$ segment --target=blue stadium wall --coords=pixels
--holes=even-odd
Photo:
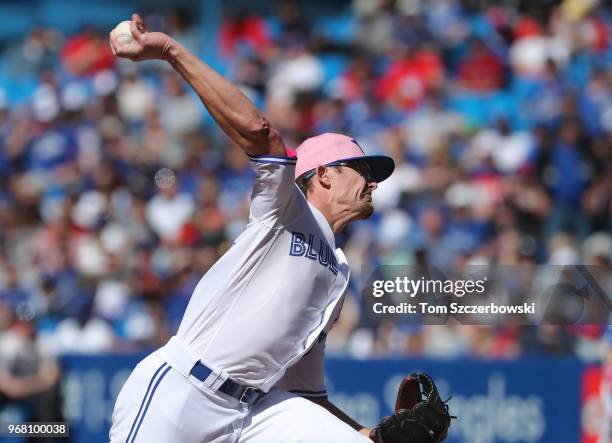
[[[397,386],[403,375],[415,371],[425,371],[431,374],[439,385],[443,399],[451,395],[451,411],[460,418],[453,423],[448,442],[483,443],[536,442],[547,443],[578,442],[580,438],[581,382],[585,366],[573,360],[523,360],[508,362],[489,362],[465,360],[444,362],[418,359],[378,360],[358,360],[334,358],[328,360],[326,372],[327,383],[332,401],[363,424],[372,426],[393,408]],[[63,372],[64,414],[71,423],[71,441],[92,443],[108,441],[108,431],[115,397],[132,369],[142,356],[111,355],[101,356],[87,356],[74,355],[62,357]]]

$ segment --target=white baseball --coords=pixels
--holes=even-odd
[[[131,31],[131,21],[123,21],[117,25],[113,30],[116,37],[118,41],[122,44],[129,44],[133,39]]]

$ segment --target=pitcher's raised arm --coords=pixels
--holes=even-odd
[[[115,55],[135,61],[156,59],[168,61],[196,92],[205,106],[222,130],[249,155],[257,156],[268,155],[285,156],[285,146],[279,134],[249,99],[233,84],[196,57],[171,37],[161,32],[148,32],[142,19],[138,14],[133,14],[131,24],[132,40],[127,42],[125,38],[119,39],[114,30],[110,34],[111,46]]]

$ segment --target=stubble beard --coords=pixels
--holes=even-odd
[[[374,211],[374,208],[371,202],[364,202],[360,208],[360,214],[359,219],[363,220],[367,219],[371,217]]]
[[[367,219],[371,217],[374,211],[371,191],[370,193],[367,187],[366,187],[361,194],[361,198],[369,197],[369,201],[362,201],[360,207],[360,216],[359,218],[363,220]]]

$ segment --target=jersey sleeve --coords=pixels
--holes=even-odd
[[[324,361],[325,339],[322,339],[306,354],[294,365],[290,367],[276,385],[278,388],[283,389],[304,397],[323,397],[327,396],[324,378]]]
[[[300,201],[301,194],[294,181],[296,158],[288,157],[264,156],[248,156],[255,173],[255,181],[251,197],[250,218],[269,224],[281,224],[297,217],[304,206]]]

